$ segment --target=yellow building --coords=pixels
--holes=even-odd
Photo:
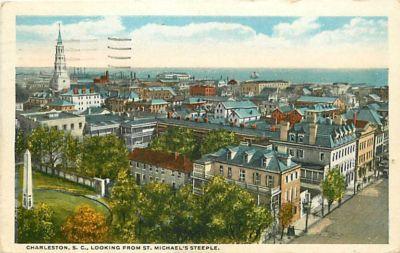
[[[375,170],[374,161],[374,142],[375,132],[376,128],[366,121],[357,120],[356,125],[356,133],[358,138],[357,143],[356,168],[356,172],[357,170],[356,176],[357,188],[362,187],[366,183],[371,181],[374,175]]]

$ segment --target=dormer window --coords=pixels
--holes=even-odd
[[[295,142],[296,136],[294,133],[290,133],[289,136],[289,141],[294,142]]]
[[[232,153],[233,152],[229,151],[227,153],[227,160],[232,159],[231,156],[232,158]]]
[[[303,143],[304,135],[305,134],[299,134],[298,137],[298,141],[299,143]]]
[[[244,162],[247,163],[249,162],[249,156],[246,152],[244,155]]]

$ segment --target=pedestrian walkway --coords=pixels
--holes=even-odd
[[[285,244],[290,243],[293,239],[301,236],[304,234],[306,221],[306,214],[301,219],[297,220],[292,226],[294,226],[295,232],[295,236],[287,236],[286,229],[282,240],[280,239],[281,235],[281,230],[277,231],[275,237],[275,244]],[[323,219],[322,214],[322,206],[313,209],[310,213],[308,219],[308,230],[319,223]],[[260,243],[269,244],[274,244],[274,238],[271,233],[267,233],[261,239]],[[354,189],[347,189],[343,198],[341,205],[342,205],[352,198],[354,195]],[[382,179],[378,179],[371,182],[363,187],[359,192],[361,192],[365,189],[372,185],[376,184],[382,181]],[[330,212],[334,210],[339,207],[339,203],[336,202],[332,204]],[[325,203],[324,208],[324,218],[328,213],[328,207]]]

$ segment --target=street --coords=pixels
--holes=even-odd
[[[358,194],[313,226],[309,228],[308,234],[295,239],[290,243],[299,244],[333,244],[337,243],[344,244],[361,244],[365,243],[378,244],[388,243],[388,179],[383,180],[366,188]]]

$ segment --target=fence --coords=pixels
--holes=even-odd
[[[65,170],[46,168],[48,167],[43,167],[41,168],[35,168],[38,170],[50,175],[56,176],[67,180],[73,182],[86,186],[87,186],[93,189],[102,197],[106,196],[107,191],[108,192],[107,188],[110,183],[110,179],[93,178],[81,176],[75,173],[71,172],[63,171]]]

